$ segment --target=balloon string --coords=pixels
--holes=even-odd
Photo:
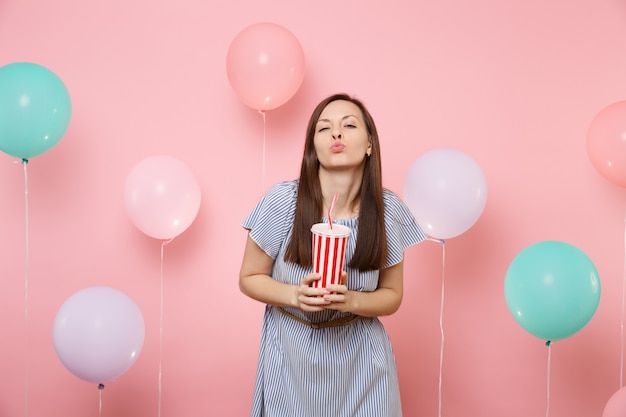
[[[546,417],[549,417],[550,399],[550,379],[551,357],[551,342],[547,340],[546,345],[548,347],[547,366],[547,400],[546,413]]]
[[[158,417],[162,416],[161,415],[162,389],[162,367],[163,345],[163,329],[164,293],[163,272],[164,250],[165,246],[173,240],[173,238],[168,240],[163,240],[161,245],[160,260],[160,318],[159,341],[159,360],[158,383]]]
[[[619,388],[621,389],[623,386],[624,353],[624,321],[625,305],[626,283],[626,214],[624,224],[625,224],[624,235],[624,259],[623,270],[622,283],[621,306],[620,331],[620,357],[619,380]]]
[[[105,387],[101,382],[98,386],[99,394],[99,410],[98,415],[101,416],[102,414],[102,392]]]
[[[262,110],[258,112],[262,115],[263,123],[263,130],[262,153],[262,189],[264,192],[265,188],[265,183],[266,161],[266,115],[265,111]]]
[[[25,208],[25,313],[25,336],[26,342],[25,377],[25,416],[28,416],[29,390],[29,359],[28,355],[29,349],[28,344],[29,334],[29,328],[28,324],[29,320],[29,225],[28,184],[27,165],[29,160],[25,159],[22,159],[23,170],[24,174],[24,186]]]
[[[439,321],[441,336],[440,353],[439,376],[438,394],[439,398],[438,402],[439,417],[441,417],[442,407],[442,371],[443,363],[444,341],[443,315],[444,307],[444,295],[445,261],[445,243],[441,240],[442,250],[442,281],[441,292],[440,315]]]
[[[444,292],[445,286],[445,242],[444,240],[432,238],[428,237],[427,240],[435,242],[440,243],[442,247],[442,278],[441,293],[440,312],[439,323],[441,335],[440,350],[439,372],[438,393],[438,416],[441,417],[442,415],[442,379],[443,363],[444,341],[444,335],[443,318],[445,294]]]

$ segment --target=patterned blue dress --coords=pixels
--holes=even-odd
[[[365,318],[344,326],[314,329],[287,316],[268,304],[265,310],[251,417],[400,417],[402,412],[395,360],[388,335],[378,318]],[[275,261],[271,273],[274,280],[297,285],[312,270],[283,260],[293,224],[298,184],[297,180],[277,184],[269,190],[244,221],[242,226],[249,231],[251,238]],[[406,248],[425,239],[424,234],[403,202],[392,191],[384,190],[385,221],[388,245],[387,267],[400,263]],[[356,291],[374,291],[378,284],[379,271],[363,272],[348,268],[348,289]],[[288,312],[308,321],[316,323],[329,321],[349,314],[336,311],[306,312],[298,308],[284,307]],[[352,228],[347,250],[346,265],[355,251],[358,218],[333,221]]]

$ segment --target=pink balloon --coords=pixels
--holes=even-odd
[[[626,101],[619,101],[609,105],[603,109],[594,117],[588,129],[587,136],[587,149],[588,155],[593,165],[600,174],[612,183],[622,187],[626,187]]]
[[[130,297],[120,291],[109,287],[99,286],[87,288],[77,292],[66,300],[58,311],[53,324],[53,339],[56,352],[63,365],[77,377],[88,382],[101,383],[112,381],[126,372],[136,361],[143,347],[145,332],[144,320],[140,310]]]
[[[471,157],[460,151],[452,149],[436,149],[425,153],[412,164],[406,176],[404,185],[403,196],[405,202],[426,234],[432,237],[440,239],[446,239],[458,236],[466,231],[478,220],[486,204],[487,190],[485,178],[479,166]]]
[[[170,156],[153,156],[145,159],[136,164],[128,175],[125,186],[125,204],[127,212],[133,224],[140,230],[147,235],[157,239],[168,240],[177,236],[187,229],[193,222],[198,214],[201,198],[200,187],[193,174],[184,163]]]
[[[228,51],[226,65],[228,78],[233,89],[243,102],[251,108],[261,111],[275,109],[291,99],[299,88],[304,78],[305,62],[304,53],[298,40],[292,33],[282,26],[271,23],[258,23],[250,26],[241,31],[233,40]]]
[[[613,394],[608,401],[602,413],[602,417],[622,417],[626,416],[626,387],[623,387]]]

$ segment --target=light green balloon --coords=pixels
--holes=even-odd
[[[66,132],[71,115],[71,102],[68,91],[60,78],[50,70],[40,65],[26,62],[17,62],[0,67],[0,150],[10,155],[24,159],[28,159],[44,153],[57,144]]]
[[[507,306],[516,321],[529,333],[547,342],[559,340],[569,337],[581,330],[592,318],[598,308],[601,291],[601,284],[598,273],[593,263],[584,252],[570,244],[557,241],[544,241],[529,246],[520,252],[512,261],[506,273],[504,289]]]

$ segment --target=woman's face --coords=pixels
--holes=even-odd
[[[367,154],[371,152],[371,145],[369,135],[360,108],[352,102],[341,100],[330,102],[324,109],[317,122],[314,138],[314,145],[321,168],[329,170],[340,170],[361,167]]]

